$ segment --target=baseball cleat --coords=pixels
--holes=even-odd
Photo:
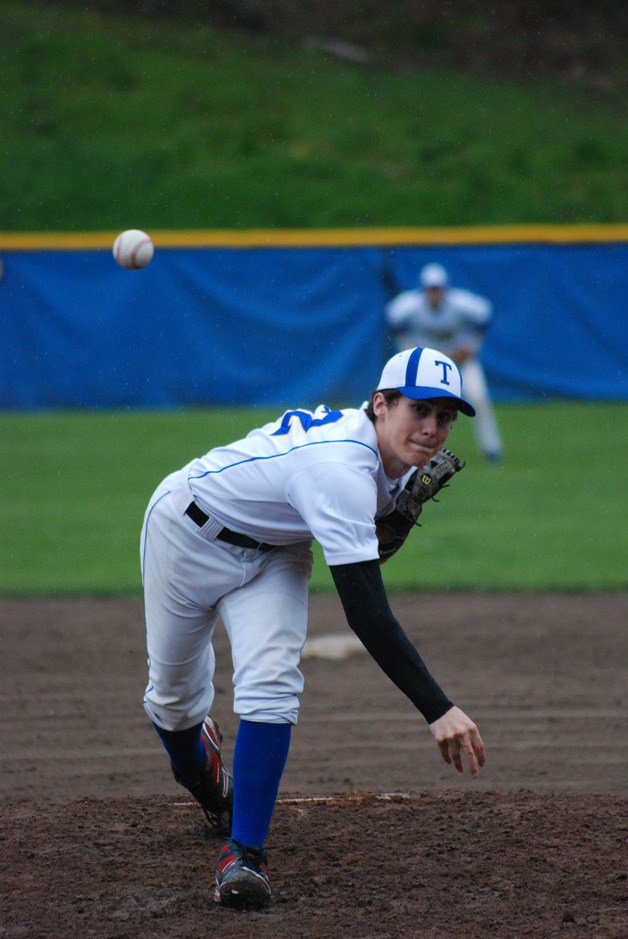
[[[222,761],[221,752],[222,735],[216,722],[208,716],[203,723],[201,731],[201,738],[206,750],[207,762],[198,780],[191,784],[177,773],[173,766],[172,770],[176,781],[187,789],[200,804],[205,814],[209,826],[220,836],[229,836],[231,832],[233,807],[233,782]]]
[[[231,838],[225,845],[219,855],[216,872],[216,884],[214,892],[214,901],[225,906],[243,910],[257,910],[265,908],[270,902],[271,893],[268,875],[267,854],[264,849],[246,846]]]

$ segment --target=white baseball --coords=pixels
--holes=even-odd
[[[113,256],[118,264],[127,269],[140,269],[146,267],[150,262],[154,253],[154,245],[151,237],[141,230],[132,229],[122,232],[116,239],[113,246]]]

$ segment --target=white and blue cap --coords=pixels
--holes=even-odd
[[[433,349],[425,347],[416,347],[399,352],[387,362],[384,368],[376,390],[395,389],[405,396],[414,400],[420,400],[434,398],[451,398],[456,402],[458,409],[468,416],[475,416],[475,409],[462,396],[462,382],[459,369],[455,362],[447,356]]]

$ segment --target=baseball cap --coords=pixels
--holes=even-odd
[[[448,281],[448,276],[444,267],[437,263],[430,263],[423,268],[420,274],[420,284],[425,288],[437,287],[441,288],[446,286]]]
[[[475,410],[462,396],[462,383],[459,368],[453,360],[436,350],[425,347],[415,347],[396,354],[385,365],[376,390],[395,389],[405,396],[414,400],[421,400],[431,398],[451,398],[457,403],[458,409],[468,416],[475,416]]]

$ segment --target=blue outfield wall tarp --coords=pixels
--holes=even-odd
[[[628,398],[628,243],[573,245],[521,244],[461,247],[436,250],[396,249],[392,260],[396,282],[412,285],[418,267],[433,257],[447,268],[451,283],[487,296],[493,303],[493,315],[481,356],[495,400],[528,400],[558,398],[623,400]]]
[[[374,387],[385,360],[394,351],[384,325],[384,305],[396,292],[416,286],[419,269],[430,260],[445,264],[452,284],[490,297],[495,311],[481,355],[495,401],[530,401],[554,398],[628,400],[628,242],[595,243],[415,244],[351,244],[264,246],[159,246],[148,268],[130,272],[115,265],[109,248],[2,250],[5,274],[0,282],[2,337],[0,344],[0,406],[1,410],[159,408],[212,405],[313,406],[321,402],[359,405]]]

